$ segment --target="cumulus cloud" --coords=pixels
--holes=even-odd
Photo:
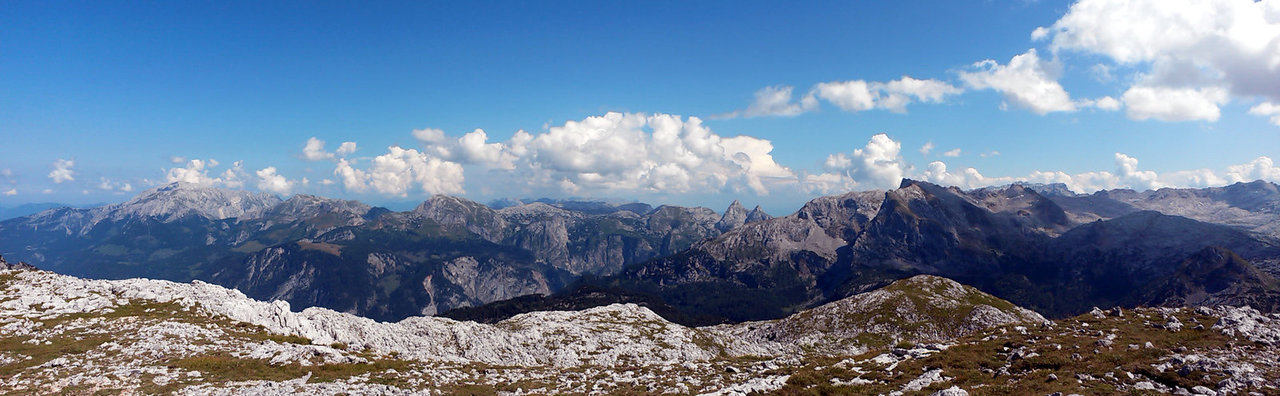
[[[339,147],[336,151],[336,156],[346,156],[351,154],[357,151],[357,144],[354,142],[347,141],[349,142],[342,142]]]
[[[1124,101],[1126,106],[1137,106],[1138,110],[1130,110],[1130,117],[1176,121],[1217,119],[1218,109],[1231,96],[1243,98],[1260,96],[1280,102],[1280,80],[1274,77],[1280,69],[1280,2],[1239,0],[1202,1],[1194,0],[1138,0],[1134,1],[1085,0],[1074,3],[1065,15],[1051,26],[1037,30],[1036,38],[1050,40],[1050,47],[1055,53],[1066,50],[1105,56],[1118,64],[1140,69]],[[1177,103],[1158,107],[1152,94],[1174,94],[1166,98]],[[1188,110],[1191,115],[1179,115]]]
[[[488,142],[488,134],[483,129],[476,129],[456,139],[448,139],[441,130],[438,134],[434,132],[418,137],[419,133],[415,130],[415,136],[419,138],[429,153],[446,160],[469,164],[478,164],[491,168],[513,170],[518,154],[522,153],[523,147],[512,147],[524,143],[523,135],[528,135],[522,131],[517,133],[510,143]],[[419,131],[440,131],[432,129],[425,129]]]
[[[208,186],[214,186],[230,188],[242,188],[245,174],[241,161],[235,161],[232,166],[216,176],[210,176],[211,169],[218,166],[218,161],[212,160],[190,159],[184,167],[177,167],[168,169],[165,174],[166,183],[180,182]]]
[[[52,165],[54,170],[49,173],[48,176],[54,183],[58,184],[69,181],[74,181],[74,175],[76,172],[72,169],[74,166],[74,160],[56,159]]]
[[[463,188],[464,176],[462,166],[457,163],[443,160],[414,149],[405,149],[398,146],[390,146],[386,154],[375,157],[369,169],[356,169],[354,163],[341,158],[333,173],[340,179],[347,190],[355,192],[364,192],[370,189],[379,194],[404,197],[415,188],[427,194],[460,194],[466,192]]]
[[[527,150],[525,158],[527,168],[541,171],[545,179],[567,181],[564,186],[595,189],[678,192],[744,186],[762,195],[768,192],[766,185],[771,178],[792,177],[791,171],[774,162],[771,155],[772,143],[766,140],[745,136],[726,138],[714,133],[695,117],[684,119],[679,116],[663,114],[611,113],[549,128],[546,133],[525,137],[522,149]]]
[[[174,164],[181,164],[185,162],[186,162],[186,158],[181,156],[171,156],[169,159],[170,162]]]
[[[1094,100],[1084,99],[1078,102],[1079,107],[1090,107],[1105,111],[1118,111],[1122,106],[1122,102],[1110,96],[1106,96]]]
[[[105,177],[100,177],[99,183],[97,186],[98,190],[108,191],[131,192],[133,188],[130,183],[114,182],[109,179]]]
[[[739,116],[748,118],[766,116],[793,116],[817,109],[817,101],[813,96],[807,95],[798,101],[793,101],[793,93],[794,87],[780,85],[762,88],[754,93],[754,99],[747,109],[716,116],[712,118],[731,118]]]
[[[255,172],[259,180],[257,186],[258,190],[272,192],[277,194],[286,195],[292,191],[295,183],[283,176],[278,174],[276,167],[266,167]]]
[[[945,82],[932,79],[922,80],[904,76],[900,79],[887,82],[870,82],[862,80],[854,80],[818,83],[811,91],[808,97],[816,96],[846,111],[863,111],[873,109],[885,109],[895,112],[902,113],[906,111],[906,106],[916,101],[927,103],[941,103],[946,97],[960,94],[963,90]]]
[[[919,151],[922,155],[926,156],[931,152],[934,147],[933,141],[929,141],[924,144],[919,150]]]
[[[314,137],[310,137],[304,145],[302,152],[302,158],[308,161],[320,161],[333,159],[335,155],[324,150],[325,142]]]
[[[1041,115],[1053,112],[1070,112],[1078,109],[1066,91],[1058,82],[1055,74],[1056,65],[1041,59],[1034,48],[1022,54],[1013,57],[1008,64],[1002,65],[990,59],[974,63],[971,71],[963,71],[959,73],[960,79],[969,87],[975,89],[991,89],[1001,93],[1006,101]]]
[[[829,156],[824,163],[825,174],[804,178],[802,188],[808,191],[831,192],[828,188],[845,186],[867,189],[887,189],[896,188],[911,168],[901,156],[901,143],[892,139],[886,134],[881,133],[871,137],[866,146],[854,150],[850,154],[838,153]]]
[[[8,196],[14,196],[18,194],[18,191],[15,189],[10,189],[8,190],[3,192],[3,195]]]
[[[945,152],[942,155],[945,157],[957,157],[961,154],[961,150],[960,148],[956,148]]]
[[[1220,117],[1219,105],[1227,103],[1227,91],[1221,88],[1211,87],[1197,89],[1183,88],[1172,88],[1156,86],[1135,86],[1128,89],[1123,96],[1128,117],[1136,120],[1155,119],[1163,121],[1190,121],[1194,120],[1215,121]]]
[[[750,190],[759,194],[767,194],[771,185],[794,179],[795,175],[788,169],[776,163],[772,156],[773,145],[770,141],[747,136],[723,137],[711,131],[696,117],[683,118],[675,115],[610,112],[606,114],[547,128],[546,132],[534,134],[520,130],[504,142],[490,142],[484,130],[476,130],[458,138],[448,136],[441,130],[428,128],[414,131],[414,136],[425,146],[425,153],[450,161],[483,165],[491,169],[511,171],[503,174],[532,187],[557,186],[565,192],[576,193],[587,191],[684,192],[727,189],[732,190]],[[335,174],[345,181],[350,178],[357,182],[360,178],[355,168],[339,168]]]
[[[1265,102],[1254,106],[1249,109],[1248,113],[1252,115],[1264,117],[1269,117],[1269,122],[1277,126],[1280,126],[1280,105],[1270,102]]]
[[[1115,153],[1115,160],[1117,165],[1120,182],[1131,188],[1139,190],[1157,189],[1164,185],[1158,181],[1157,172],[1138,170],[1138,159],[1122,153]]]
[[[918,177],[922,179],[936,184],[956,186],[967,189],[1003,184],[1007,184],[1016,181],[1012,178],[989,178],[984,176],[976,169],[972,167],[965,168],[959,172],[949,172],[947,166],[943,161],[932,161]]]
[[[412,135],[417,139],[425,144],[429,144],[442,142],[445,138],[445,134],[443,130],[431,128],[425,128],[412,131]]]
[[[1280,167],[1277,167],[1272,158],[1265,156],[1261,156],[1247,163],[1227,167],[1226,179],[1230,182],[1244,182],[1256,180],[1265,180],[1277,183],[1280,183]]]

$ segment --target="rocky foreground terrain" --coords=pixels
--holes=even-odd
[[[1161,308],[1097,311],[1056,322],[946,278],[918,276],[777,320],[692,328],[670,323],[645,308],[622,303],[580,311],[529,312],[491,325],[433,317],[414,317],[389,324],[317,307],[294,313],[286,302],[257,302],[239,292],[203,282],[181,283],[153,280],[89,280],[0,263],[0,393],[356,394],[469,393],[488,394],[713,393],[998,394],[1080,393],[1276,394],[1280,389],[1280,317],[1245,308]]]

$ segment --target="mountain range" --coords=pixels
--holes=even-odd
[[[0,223],[0,253],[57,272],[79,276],[114,279],[140,277],[181,281],[202,280],[238,288],[259,299],[283,299],[299,306],[321,306],[384,320],[396,320],[525,295],[557,291],[581,275],[613,275],[628,265],[685,250],[693,244],[748,222],[771,218],[758,208],[749,212],[735,201],[721,216],[712,209],[585,202],[535,202],[498,209],[456,197],[436,195],[409,211],[397,212],[352,201],[297,194],[284,201],[272,195],[176,183],[149,190],[126,202],[88,209],[58,208]]]
[[[381,320],[440,314],[496,321],[518,313],[549,309],[578,309],[618,302],[640,303],[676,322],[698,324],[777,319],[923,273],[948,277],[1054,318],[1076,315],[1096,306],[1246,304],[1267,312],[1277,308],[1280,261],[1280,195],[1275,184],[1260,181],[1206,189],[1111,190],[1079,195],[1060,185],[1014,185],[965,191],[907,179],[896,190],[855,192],[816,198],[789,215],[776,218],[733,202],[723,213],[701,207],[545,200],[510,201],[490,206],[456,197],[437,195],[408,211],[397,212],[352,201],[297,194],[284,201],[271,195],[177,183],[151,189],[126,202],[89,209],[59,208],[0,222],[0,254],[60,273],[97,278],[145,277],[180,281],[201,280],[241,290],[252,298],[287,301],[297,307],[319,306]]]

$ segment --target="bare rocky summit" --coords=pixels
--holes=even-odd
[[[770,339],[761,326],[794,329],[799,323],[821,317],[840,321],[825,309],[786,323],[764,322],[697,328],[670,323],[642,306],[619,304],[579,311],[553,311],[522,314],[492,325],[417,316],[397,322],[381,322],[316,307],[294,312],[286,301],[264,302],[248,299],[241,292],[202,282],[184,283],[142,279],[90,280],[33,270],[0,271],[0,374],[0,391],[87,393],[109,390],[195,394],[222,393],[448,393],[485,388],[517,393],[611,393],[624,391],[734,394],[749,391],[772,391],[789,384],[790,372],[802,368],[809,359],[858,355],[887,346],[857,338],[859,326],[881,332],[884,321],[925,320],[925,316],[869,318],[825,335],[843,347],[817,351],[790,340]],[[920,296],[943,290],[950,294],[922,298],[960,311],[994,309],[1000,313],[949,318],[965,330],[1043,319],[1016,308],[1002,309],[984,305],[1000,301],[985,295],[973,306],[973,290],[934,277],[906,280],[885,293],[858,296],[837,310],[846,316],[856,309],[911,311],[886,298],[921,284],[937,286],[911,295]],[[956,333],[936,332],[922,338],[905,331],[894,338],[903,342],[947,342],[969,330]]]

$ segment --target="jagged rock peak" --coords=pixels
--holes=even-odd
[[[718,222],[716,224],[716,228],[722,232],[732,229],[745,224],[748,216],[747,212],[738,200],[734,200],[725,211]]]
[[[766,213],[758,204],[748,213],[746,219],[746,223],[751,223],[768,220],[774,217]]]
[[[219,188],[184,182],[175,182],[144,191],[129,201],[95,209],[94,222],[109,218],[116,220],[132,217],[148,217],[157,218],[163,221],[170,221],[190,215],[194,215],[215,220],[234,218],[246,219],[259,217],[263,213],[282,202],[279,198],[271,194]]]
[[[36,267],[32,266],[32,265],[25,262],[9,263],[0,255],[0,270],[36,270]]]

